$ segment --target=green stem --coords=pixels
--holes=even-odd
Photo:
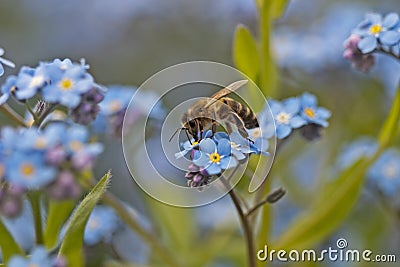
[[[229,191],[229,195],[233,202],[239,216],[240,221],[242,226],[245,238],[248,257],[248,267],[256,267],[256,260],[255,256],[256,256],[255,246],[253,233],[250,222],[246,216],[244,211],[241,205],[241,203],[240,199],[233,188]],[[221,180],[224,184],[227,189],[230,189],[228,181],[230,180],[230,179],[234,174],[238,168],[237,166],[233,171],[228,178],[223,177],[222,175]]]
[[[33,125],[39,127],[40,127],[45,118],[54,110],[57,105],[52,104],[52,105],[49,106],[37,120],[35,118],[35,121]]]
[[[0,105],[0,110],[13,121],[17,123],[17,124],[21,126],[25,126],[25,123],[22,117],[16,112],[7,104],[2,104],[4,105]]]
[[[30,103],[26,102],[25,105],[30,114],[33,116],[35,122],[36,121],[39,119],[37,115],[33,110],[29,104]]]
[[[34,219],[34,223],[36,239],[36,243],[39,244],[44,244],[43,235],[42,217],[41,215],[40,196],[39,192],[34,192],[29,195],[30,204],[31,202],[32,211]]]
[[[145,241],[149,244],[152,249],[152,252],[156,254],[168,265],[172,267],[177,267],[181,265],[171,256],[172,254],[167,247],[162,246],[157,238],[147,231],[140,226],[140,225],[126,208],[115,196],[108,192],[105,192],[102,199],[103,202],[113,208],[124,223],[130,228],[134,231]],[[90,186],[95,185],[94,181],[90,181]]]

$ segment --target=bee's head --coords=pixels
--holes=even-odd
[[[193,119],[188,121],[184,124],[183,128],[185,128],[193,138],[197,139],[197,138],[199,131],[199,121],[197,119]]]

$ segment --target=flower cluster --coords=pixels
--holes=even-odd
[[[188,180],[188,185],[191,187],[197,187],[205,185],[209,183],[213,176],[218,176],[225,170],[236,167],[241,162],[245,161],[252,154],[258,154],[269,155],[269,153],[259,147],[251,140],[245,138],[235,131],[229,135],[223,132],[218,132],[213,135],[211,131],[208,131],[203,134],[201,141],[197,142],[193,139],[187,141],[181,144],[182,150],[174,155],[178,159],[188,155],[192,162],[188,168],[188,171],[185,176]]]
[[[362,71],[367,72],[373,65],[375,61],[374,57],[371,53],[378,51],[386,52],[394,55],[398,57],[400,52],[399,50],[400,38],[400,19],[398,13],[390,13],[385,16],[375,13],[370,13],[365,16],[365,20],[360,23],[353,31],[351,36],[344,43],[345,48],[344,57],[352,62],[354,67]]]
[[[268,137],[267,138],[273,134],[273,123],[275,123],[276,131],[276,137],[279,139],[285,139],[291,134],[293,130],[302,128],[302,135],[308,139],[312,139],[319,135],[318,130],[322,127],[326,127],[330,124],[326,121],[332,114],[325,108],[317,106],[317,99],[313,94],[305,93],[298,97],[293,97],[283,100],[284,101],[269,100],[269,105],[273,116],[274,122],[266,119],[260,119],[260,124],[262,129],[268,129],[268,132],[264,134]],[[261,113],[268,113],[268,107],[265,107]]]
[[[165,116],[165,112],[162,106],[157,101],[158,97],[155,93],[138,91],[136,87],[119,86],[115,85],[108,87],[108,91],[104,99],[100,104],[100,111],[97,118],[92,125],[93,130],[98,134],[103,133],[107,130],[111,134],[115,136],[121,136],[122,132],[122,126],[125,116],[125,122],[128,126],[134,123],[139,118],[149,113],[149,118],[159,120]],[[128,109],[131,99],[133,102]],[[134,93],[136,97],[132,99]]]
[[[7,208],[2,208],[3,213],[11,216],[17,214],[19,210],[15,206],[10,204],[10,200],[17,199],[22,196],[26,190],[39,190],[43,189],[48,193],[49,197],[57,199],[76,198],[81,195],[81,189],[79,183],[76,179],[83,171],[91,169],[94,161],[101,152],[103,147],[98,143],[88,143],[89,139],[88,132],[83,126],[75,125],[68,126],[62,123],[49,124],[43,131],[33,127],[28,129],[14,129],[7,127],[3,128],[1,132],[0,147],[0,178],[2,183],[6,182],[6,186],[2,186],[0,197],[0,206],[6,205],[10,210],[4,212]]]
[[[83,60],[81,63],[74,63],[69,59],[60,60],[56,59],[52,62],[41,62],[37,67],[33,68],[24,66],[20,70],[17,76],[9,76],[1,88],[0,105],[4,104],[8,100],[10,96],[21,102],[25,102],[29,99],[38,94],[46,102],[50,104],[54,107],[59,104],[69,109],[75,122],[83,124],[87,124],[94,119],[99,111],[98,103],[103,100],[104,89],[95,83],[92,76],[87,72],[88,67]]]

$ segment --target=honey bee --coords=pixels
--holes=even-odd
[[[233,83],[222,89],[208,98],[202,99],[194,103],[182,116],[181,120],[183,127],[178,129],[171,138],[180,130],[185,130],[187,136],[191,135],[197,143],[200,141],[205,130],[212,129],[212,134],[215,134],[217,125],[223,123],[226,129],[229,134],[235,131],[239,132],[244,138],[248,139],[248,134],[245,128],[250,129],[259,127],[259,124],[255,114],[249,107],[233,99],[226,96],[240,88],[248,82],[248,80],[241,80]]]

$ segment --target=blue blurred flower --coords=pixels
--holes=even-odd
[[[84,240],[85,244],[91,246],[96,244],[102,241],[105,242],[110,242],[113,234],[114,234],[120,225],[119,219],[115,213],[113,209],[106,206],[101,206],[99,205],[94,208],[90,216],[85,228],[84,235]]]
[[[86,93],[94,86],[94,82],[91,76],[86,74],[84,69],[80,65],[67,68],[62,74],[55,82],[43,88],[42,92],[44,100],[50,103],[60,103],[65,106],[70,108],[74,108],[78,106],[81,100],[82,95]]]
[[[15,152],[7,158],[5,162],[6,168],[5,180],[12,184],[20,186],[24,188],[31,189],[36,189],[46,185],[55,180],[56,176],[56,168],[46,165],[45,162],[44,155],[39,153],[31,153]]]
[[[9,67],[14,68],[15,66],[16,65],[12,62],[8,60],[3,58],[2,56],[3,56],[5,52],[4,49],[0,48],[0,75],[1,77],[4,73],[4,69],[3,64]]]
[[[371,182],[378,187],[379,190],[384,194],[388,196],[394,196],[399,193],[400,187],[400,151],[392,149],[384,152],[378,160],[374,164],[369,171],[369,177]]]
[[[337,166],[340,170],[348,167],[354,163],[358,160],[363,156],[370,156],[375,152],[377,148],[377,144],[375,140],[371,138],[367,137],[362,137],[349,144],[346,144],[340,153],[339,158],[338,156]]]
[[[231,152],[231,145],[229,139],[223,139],[219,140],[217,145],[211,138],[207,138],[200,141],[199,146],[200,150],[195,152],[194,157],[193,163],[196,165],[205,169],[209,175],[214,175],[219,174],[223,170],[237,166],[237,160],[233,157],[230,156]]]
[[[37,68],[33,69],[27,67],[23,67],[18,74],[17,79],[15,83],[15,87],[14,91],[15,95],[18,100],[24,100],[28,99],[32,97],[43,87],[50,82],[50,74],[52,70],[49,64],[41,63]]]
[[[364,22],[363,20],[352,33],[362,36],[362,40],[358,43],[358,47],[362,53],[369,53],[375,50],[381,44],[387,46],[393,46],[399,43],[400,39],[400,32],[398,31],[399,21],[399,15],[395,13],[390,13],[383,17],[379,14],[375,13],[370,13],[366,15]]]
[[[8,267],[29,267],[33,266],[48,267],[53,267],[56,265],[56,261],[53,256],[52,258],[44,247],[38,246],[32,250],[31,256],[28,258],[26,258],[22,256],[13,256],[8,263]]]
[[[300,110],[301,106],[300,100],[297,98],[290,98],[281,102],[273,100],[270,100],[269,103],[275,122],[276,128],[276,135],[278,139],[283,139],[287,137],[292,131],[292,129],[300,128],[306,124],[306,120],[304,119],[298,114]]]
[[[330,124],[326,121],[331,115],[331,112],[326,109],[322,107],[318,107],[317,104],[317,99],[315,96],[308,93],[304,93],[301,97],[301,109],[300,113],[303,119],[304,119],[308,122],[316,124],[325,127],[326,127]]]
[[[15,90],[16,89],[15,85],[17,78],[16,76],[12,75],[10,76],[8,76],[5,82],[1,87],[0,104],[0,106],[4,104],[9,98]]]
[[[100,103],[100,111],[96,119],[91,125],[93,130],[98,134],[102,134],[106,132],[116,136],[121,136],[122,132],[122,124],[124,123],[127,128],[144,115],[149,115],[149,118],[154,119],[153,121],[159,122],[164,118],[166,114],[161,102],[158,101],[158,95],[153,92],[147,92],[137,91],[136,87],[113,85],[108,87],[108,92],[105,96],[104,100]]]

